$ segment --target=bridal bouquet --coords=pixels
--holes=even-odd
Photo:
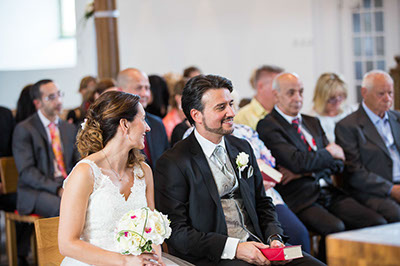
[[[163,243],[164,239],[168,239],[171,234],[170,222],[166,216],[156,210],[152,211],[149,207],[143,207],[143,208],[130,211],[123,215],[117,225],[115,239],[120,253],[126,255],[130,254],[135,255],[139,255],[144,252],[152,252],[152,244],[158,245]]]

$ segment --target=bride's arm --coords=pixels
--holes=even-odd
[[[142,163],[142,167],[144,171],[144,176],[146,184],[146,196],[148,207],[152,210],[154,210],[155,206],[154,195],[154,187],[153,176],[151,168],[146,163]],[[160,259],[157,261],[163,265],[165,264],[162,261],[162,256],[161,245],[152,245],[155,252]]]
[[[59,229],[58,239],[60,252],[62,255],[70,257],[89,264],[98,265],[135,265],[152,264],[146,259],[155,258],[148,254],[143,254],[139,256],[126,256],[118,253],[105,250],[79,239],[82,232],[85,221],[87,206],[89,197],[93,189],[93,180],[92,171],[89,165],[85,164],[79,164],[69,176],[65,188],[61,201]]]

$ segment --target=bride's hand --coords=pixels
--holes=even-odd
[[[159,264],[160,265],[165,266],[165,264],[162,260],[162,254],[161,245],[152,245],[153,249],[155,253],[158,257],[158,260],[157,260]]]
[[[144,253],[136,256],[132,255],[125,256],[124,265],[163,265],[158,262],[160,259],[157,254],[151,253]]]

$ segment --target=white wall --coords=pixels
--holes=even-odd
[[[263,64],[275,64],[283,67],[287,70],[297,72],[302,78],[307,89],[305,94],[312,93],[308,88],[313,87],[314,77],[313,69],[314,65],[312,15],[312,0],[250,1],[214,0],[190,1],[175,0],[163,1],[151,0],[143,1],[139,0],[127,1],[122,0],[117,2],[120,11],[119,30],[121,61],[121,68],[136,66],[149,73],[155,73],[162,74],[169,71],[182,72],[183,68],[189,65],[197,65],[206,73],[220,74],[232,80],[234,85],[241,97],[251,97],[253,93],[248,82],[249,76],[253,69]],[[306,96],[307,103],[310,97]]]
[[[262,64],[275,64],[283,67],[288,71],[296,71],[304,81],[305,91],[305,102],[303,112],[310,109],[314,85],[319,75],[327,70],[343,74],[352,86],[353,74],[351,52],[352,46],[351,35],[343,29],[351,28],[351,17],[342,8],[348,4],[347,0],[251,0],[247,1],[231,0],[145,0],[117,0],[117,7],[120,13],[118,24],[121,68],[137,67],[151,74],[163,74],[170,71],[181,73],[186,66],[197,65],[206,73],[220,74],[232,80],[240,97],[252,97],[254,93],[251,89],[248,81],[251,71]],[[14,109],[21,88],[26,84],[44,78],[53,78],[66,93],[64,106],[68,108],[78,106],[80,99],[77,90],[80,79],[87,74],[96,75],[96,50],[93,18],[84,28],[81,21],[87,0],[76,0],[78,61],[76,67],[63,69],[24,71],[0,71],[0,104]],[[384,0],[392,7],[394,20],[386,18],[394,40],[387,48],[389,58],[400,52],[399,41],[399,0]],[[356,93],[350,90],[348,101],[353,104],[356,100]],[[387,62],[388,68],[393,65],[390,60]],[[47,15],[36,13],[37,17]],[[29,48],[29,40],[25,45]]]
[[[12,109],[16,108],[16,104],[21,90],[26,84],[35,82],[44,78],[49,78],[55,80],[61,89],[65,92],[64,105],[67,109],[78,106],[81,100],[78,91],[79,83],[81,78],[86,75],[97,75],[97,69],[95,35],[93,19],[88,21],[86,25],[82,19],[85,10],[86,0],[76,0],[77,31],[76,46],[77,60],[76,65],[66,68],[58,68],[48,69],[0,71],[0,105],[5,106]],[[44,30],[52,32],[57,31],[54,24],[57,19],[53,14],[49,14],[49,10],[55,10],[54,3],[58,2],[54,0],[42,0],[38,1],[22,0],[0,1],[1,32],[7,32],[16,36],[10,36],[15,39],[14,50],[18,51],[19,57],[10,60],[24,60],[24,54],[31,56],[42,52],[40,43],[45,37],[39,33]],[[44,62],[49,61],[56,56],[66,52],[57,48],[54,54],[50,51],[51,47],[47,47],[45,51]],[[30,69],[28,61],[28,65],[26,69]],[[18,21],[16,25],[13,20]],[[43,58],[39,58],[36,60],[42,60]],[[3,54],[3,60],[6,55]]]

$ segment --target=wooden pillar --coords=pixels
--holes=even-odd
[[[390,74],[394,81],[394,107],[396,110],[400,110],[400,55],[394,57],[397,64],[395,68],[390,69]]]
[[[98,77],[101,78],[116,78],[119,71],[119,53],[118,42],[117,21],[116,0],[95,0],[94,2],[96,35],[97,51]]]

